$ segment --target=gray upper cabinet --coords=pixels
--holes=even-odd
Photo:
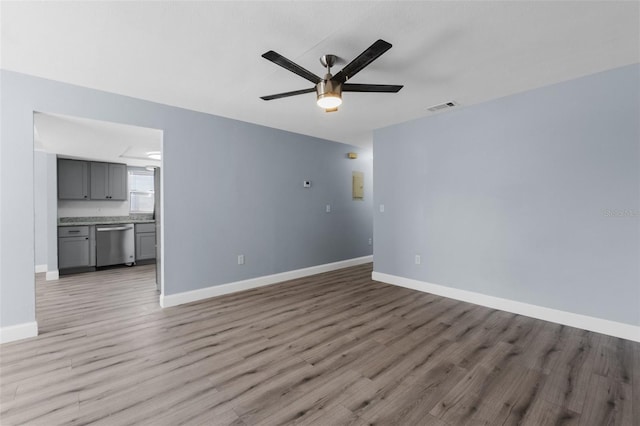
[[[108,163],[90,162],[91,178],[91,200],[104,200],[109,199],[108,188]]]
[[[90,192],[92,200],[127,200],[127,176],[126,165],[113,163],[90,162],[91,190]]]
[[[127,200],[127,170],[125,164],[108,163],[109,173],[109,195],[110,199],[117,200]]]
[[[58,166],[58,198],[65,200],[84,200],[89,198],[89,164],[84,161],[62,159],[58,159],[57,168]]]
[[[79,160],[63,159],[58,159],[58,198],[62,200],[110,200],[127,201],[127,164],[97,162],[91,162]]]

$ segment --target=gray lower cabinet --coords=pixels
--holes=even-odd
[[[58,159],[57,165],[58,183],[58,198],[64,200],[86,200],[89,196],[89,163],[85,161],[62,159]]]
[[[58,268],[59,270],[92,266],[92,261],[95,266],[95,258],[91,255],[92,241],[90,234],[90,226],[72,226],[68,227],[58,227]]]
[[[136,250],[136,261],[151,259],[156,259],[156,242],[155,223],[146,223],[144,224],[135,224]]]

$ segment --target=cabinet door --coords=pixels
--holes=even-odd
[[[109,179],[108,182],[108,193],[109,199],[116,200],[127,200],[127,174],[126,165],[122,164],[109,163],[108,166],[109,173],[108,174]]]
[[[84,161],[62,159],[58,159],[57,165],[58,185],[58,198],[65,200],[79,200],[88,199],[89,192],[89,170],[88,163]]]
[[[136,260],[153,259],[156,257],[155,237],[155,233],[140,233],[136,235]]]
[[[90,196],[92,200],[109,200],[108,183],[108,171],[109,173],[108,163],[90,162]]]
[[[59,269],[89,266],[90,261],[89,242],[89,237],[83,237],[67,237],[58,239],[58,265]]]

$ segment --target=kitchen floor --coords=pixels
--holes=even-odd
[[[640,416],[640,344],[372,281],[371,263],[167,309],[158,308],[153,265],[121,268],[65,277],[54,283],[37,280],[39,337],[0,345],[0,424],[54,425],[58,424],[241,425],[313,424],[318,425],[507,425],[633,425]]]
[[[159,294],[156,290],[155,279],[155,264],[130,267],[125,266],[78,274],[66,275],[55,281],[46,281],[44,274],[36,274],[36,315],[40,334],[67,329],[90,327],[97,323],[107,326],[119,323],[126,319],[159,310]]]

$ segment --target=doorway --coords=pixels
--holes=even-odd
[[[38,309],[44,305],[48,316],[55,305],[40,303],[39,297],[51,298],[54,293],[43,291],[54,289],[56,282],[77,283],[76,291],[86,291],[83,301],[100,298],[114,303],[119,301],[114,281],[108,278],[109,272],[101,274],[105,269],[113,270],[111,277],[138,283],[149,281],[153,286],[153,293],[141,292],[141,302],[149,310],[149,294],[153,294],[154,304],[159,307],[159,295],[163,293],[162,272],[162,182],[161,175],[163,130],[155,129],[50,113],[34,112],[34,216],[35,222],[34,245],[34,270],[36,274],[36,316],[40,317]],[[126,266],[96,266],[96,234],[101,231],[100,224],[108,224],[112,230],[117,223],[129,225],[135,234],[136,261],[126,262],[134,265],[129,271]],[[58,177],[71,164],[79,173],[69,180],[73,190],[87,191],[78,197],[72,191],[59,194]],[[99,179],[103,170],[107,170],[108,184],[125,189],[114,196],[97,196],[103,184]],[[105,282],[111,282],[114,298],[110,294]],[[86,181],[76,176],[86,176]]]

